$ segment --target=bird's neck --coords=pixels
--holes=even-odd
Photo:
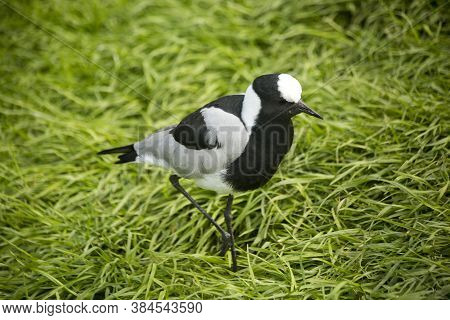
[[[290,123],[290,116],[286,113],[281,113],[267,112],[271,110],[276,110],[276,108],[273,108],[267,105],[263,109],[263,104],[271,103],[267,101],[262,101],[253,88],[251,84],[246,91],[243,101],[241,116],[241,118],[244,123],[246,127],[247,131],[251,132],[254,128],[258,127],[262,127],[266,126],[270,124],[281,124],[279,125]]]
[[[254,90],[252,84],[247,88],[244,98],[241,113],[242,122],[243,121],[248,131],[250,131],[256,123],[258,116],[262,109],[261,100],[257,94]]]

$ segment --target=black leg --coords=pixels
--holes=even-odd
[[[230,246],[232,258],[232,271],[237,271],[237,266],[236,253],[234,241],[234,235],[232,225],[232,221],[231,210],[234,197],[231,193],[230,195],[228,195],[226,208],[224,214],[228,232],[230,234],[231,238],[231,244]]]
[[[180,177],[176,175],[171,175],[169,179],[173,186],[180,192],[199,210],[216,228],[221,234],[222,238],[222,248],[221,253],[225,254],[227,250],[231,245],[232,236],[227,232],[208,214],[190,195],[180,184],[179,181]],[[225,253],[223,251],[225,247]]]

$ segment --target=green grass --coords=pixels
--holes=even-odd
[[[448,3],[441,1],[270,1],[217,2],[212,0],[196,1],[7,1],[17,12],[0,2],[0,298],[22,299],[104,299],[158,298],[219,299],[448,299],[450,292],[450,254],[449,175],[448,164],[450,123],[449,98],[450,77]],[[130,143],[159,128],[177,122],[188,113],[219,96],[244,91],[254,76],[275,72],[288,72],[299,78],[303,86],[305,102],[325,117],[324,121],[302,116],[295,118],[295,144],[272,181],[262,189],[238,195],[233,210],[241,271],[230,272],[230,256],[218,257],[220,238],[213,227],[167,182],[170,173],[158,168],[112,165],[111,158],[98,158],[95,153],[104,148]],[[195,187],[191,182],[183,181],[189,191],[222,224],[225,198]]]

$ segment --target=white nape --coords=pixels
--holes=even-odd
[[[254,125],[257,117],[262,107],[260,98],[254,90],[252,84],[247,88],[245,95],[242,108],[241,117],[246,127],[249,132]]]
[[[279,79],[277,83],[280,94],[286,101],[294,103],[298,103],[300,101],[302,92],[302,88],[300,84],[297,79],[288,74],[280,74],[278,78]]]

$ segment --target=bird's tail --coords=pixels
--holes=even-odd
[[[134,162],[138,156],[136,151],[134,148],[133,144],[129,145],[115,148],[108,149],[98,152],[98,155],[111,154],[120,154],[118,157],[119,160],[114,163],[118,164],[132,162]]]

